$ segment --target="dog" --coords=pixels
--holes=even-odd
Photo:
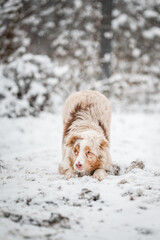
[[[111,110],[111,106],[109,100],[105,96],[100,93],[96,91],[90,90],[86,90],[77,92],[69,96],[65,103],[63,111],[63,124],[64,128],[63,130],[62,153],[62,160],[59,166],[59,173],[64,174],[66,179],[78,176],[91,175],[95,178],[99,180],[103,180],[107,174],[107,171],[109,171],[111,164],[111,157],[109,149],[110,143],[110,130]]]

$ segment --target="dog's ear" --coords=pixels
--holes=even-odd
[[[102,149],[106,149],[104,148],[109,147],[109,142],[106,140],[102,139],[100,143],[100,148]]]
[[[78,139],[83,139],[81,137],[77,136],[71,136],[68,140],[66,145],[72,147]]]

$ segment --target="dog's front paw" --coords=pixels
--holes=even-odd
[[[100,181],[104,179],[107,174],[105,170],[103,169],[99,169],[95,170],[95,171],[93,175],[93,178],[95,178]]]
[[[72,170],[68,169],[65,174],[65,179],[68,180],[68,179],[76,177],[76,175]]]

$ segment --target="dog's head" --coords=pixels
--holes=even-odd
[[[71,148],[71,151],[70,164],[72,168],[79,172],[90,171],[100,168],[103,166],[104,154],[107,149],[109,145],[108,141],[102,136],[99,136],[95,134],[91,133],[89,134],[84,135],[86,136],[72,136],[68,139],[67,146]]]

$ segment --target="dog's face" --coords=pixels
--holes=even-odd
[[[71,137],[68,143],[69,147],[73,148],[72,149],[72,153],[70,159],[70,166],[78,172],[91,171],[102,167],[103,161],[102,163],[103,157],[103,153],[108,146],[108,142],[104,139],[93,137],[88,136],[87,138],[81,138],[74,136],[76,137]]]

